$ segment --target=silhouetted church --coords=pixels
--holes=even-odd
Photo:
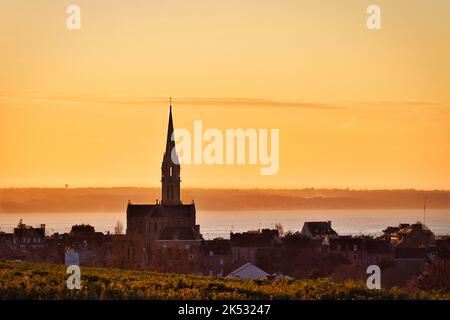
[[[143,258],[144,264],[149,263],[150,252],[152,247],[152,242],[156,240],[197,240],[201,239],[199,227],[196,223],[196,211],[194,202],[191,204],[182,204],[180,197],[180,165],[172,136],[174,131],[172,115],[172,106],[170,103],[169,119],[165,152],[163,158],[161,170],[162,171],[161,182],[162,201],[155,204],[133,204],[129,203],[127,209],[127,236],[133,240],[135,253]],[[172,161],[172,154],[176,162]]]

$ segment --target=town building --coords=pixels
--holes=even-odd
[[[331,225],[331,221],[323,222],[324,221],[320,222],[305,222],[301,231],[301,234],[307,237],[314,239],[321,239],[325,237],[336,237],[338,236],[337,232],[333,230]]]
[[[232,241],[228,240],[218,238],[218,239],[209,240],[203,241],[201,247],[203,260],[202,263],[203,274],[210,276],[217,276],[222,277],[231,272],[232,265],[231,242]]]
[[[435,246],[435,237],[433,233],[427,226],[422,223],[418,222],[414,224],[407,224],[403,223],[396,227],[391,226],[386,228],[383,232],[383,238],[390,240],[394,246],[406,247],[411,248],[424,247],[426,248]]]
[[[263,230],[249,231],[242,233],[230,233],[232,260],[232,266],[236,267],[248,262],[256,265],[259,259],[264,259],[264,256],[271,257],[273,252],[277,247],[281,247],[282,243],[280,239],[278,230],[264,229]]]
[[[226,276],[226,278],[239,279],[249,279],[253,280],[260,279],[267,279],[271,275],[251,263],[245,263],[245,264],[236,269]]]
[[[34,227],[23,224],[21,219],[18,225],[15,229],[14,227],[14,232],[13,241],[20,249],[25,250],[35,250],[44,248],[45,244],[45,224],[43,224],[39,227]]]
[[[382,265],[394,260],[394,252],[388,240],[380,239],[374,239],[366,237],[361,237],[341,236],[336,238],[330,238],[328,244],[328,252],[340,255],[347,259],[348,263],[364,268],[370,265]]]

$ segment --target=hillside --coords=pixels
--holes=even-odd
[[[262,210],[279,209],[352,209],[423,208],[425,198],[428,209],[450,208],[450,191],[423,191],[410,189],[406,190],[359,190],[337,189],[207,189],[184,188],[182,194],[183,201],[189,203],[194,199],[198,210],[235,210],[258,209]],[[0,213],[39,212],[125,212],[128,200],[134,203],[154,203],[160,196],[160,188],[127,188],[14,188],[0,189]]]
[[[383,290],[369,290],[361,283],[350,282],[338,283],[325,278],[316,280],[307,280],[249,281],[207,277],[164,274],[149,272],[94,268],[81,268],[81,290],[67,290],[66,281],[65,265],[36,264],[0,261],[0,299],[412,299],[450,299],[450,295],[441,295],[422,292],[412,295],[406,294],[394,289],[389,291]]]

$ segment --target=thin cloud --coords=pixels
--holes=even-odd
[[[430,101],[399,100],[373,101],[343,100],[332,102],[312,102],[284,101],[259,98],[241,98],[205,97],[176,97],[172,100],[174,105],[182,105],[194,107],[207,106],[250,107],[265,107],[269,108],[273,107],[310,109],[323,110],[335,110],[358,106],[385,107],[448,107],[448,105],[442,103]],[[116,105],[128,105],[141,106],[166,105],[170,102],[168,97],[125,97],[102,96],[91,94],[68,95],[64,94],[47,95],[13,96],[9,96],[0,94],[0,100],[11,102],[27,102],[39,100],[84,103],[92,103]]]
[[[407,100],[381,100],[377,101],[373,100],[360,101],[356,100],[348,100],[344,101],[337,102],[338,104],[351,105],[366,105],[371,106],[394,107],[413,107],[417,106],[424,107],[447,107],[447,104],[433,101],[429,101]]]
[[[203,97],[180,97],[173,100],[174,105],[199,106],[218,106],[241,107],[287,107],[296,108],[319,109],[338,109],[342,107],[335,104],[327,103],[298,102],[273,100],[257,98],[225,98]],[[88,94],[82,94],[78,95],[63,95],[29,96],[16,99],[20,101],[29,100],[42,100],[59,101],[85,103],[99,103],[104,104],[127,105],[145,106],[152,105],[165,105],[169,103],[169,99],[164,97],[113,97],[99,96]],[[9,98],[14,99],[14,97]]]

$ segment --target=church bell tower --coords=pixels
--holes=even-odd
[[[161,205],[176,205],[181,204],[180,195],[180,166],[177,153],[175,147],[175,142],[172,138],[174,130],[172,116],[172,104],[170,100],[169,119],[165,152],[163,158],[161,170],[162,172],[161,183],[162,181],[162,198]]]

